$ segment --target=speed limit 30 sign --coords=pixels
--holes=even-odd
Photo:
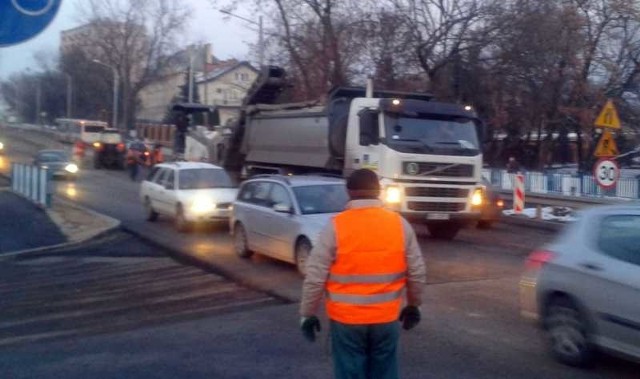
[[[600,158],[594,166],[594,176],[598,185],[604,189],[609,189],[615,186],[618,179],[620,175],[620,169],[616,161],[611,158]]]

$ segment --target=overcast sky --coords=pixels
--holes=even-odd
[[[238,19],[232,18],[224,19],[224,15],[212,7],[208,0],[179,0],[193,9],[193,16],[187,34],[183,40],[185,45],[195,42],[211,42],[213,53],[217,58],[224,59],[230,58],[249,59],[248,52],[248,44],[257,42],[257,32],[251,29],[252,25]],[[10,47],[0,48],[0,78],[5,78],[12,73],[18,72],[29,68],[36,72],[38,67],[33,58],[34,52],[43,51],[48,54],[58,54],[60,31],[72,28],[79,25],[76,4],[83,0],[62,0],[62,5],[56,17],[43,33],[24,43]],[[238,10],[238,15],[251,19],[251,15]]]

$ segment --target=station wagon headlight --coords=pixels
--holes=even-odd
[[[400,187],[391,185],[385,188],[384,193],[384,199],[385,203],[390,204],[397,204],[401,202],[402,200],[402,191]]]
[[[195,213],[206,213],[214,210],[216,205],[213,200],[208,197],[202,196],[200,197],[196,197],[193,201],[191,206],[191,210]]]
[[[70,163],[65,166],[65,170],[70,173],[74,174],[78,172],[78,167],[76,164]]]
[[[471,198],[471,205],[474,206],[480,206],[483,204],[483,200],[484,196],[483,189],[479,188],[478,188],[476,189],[475,189]]]

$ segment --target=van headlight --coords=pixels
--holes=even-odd
[[[474,190],[474,191],[471,198],[471,205],[474,206],[479,206],[483,205],[484,193],[483,189],[479,188],[478,188]]]
[[[74,174],[78,172],[78,167],[76,164],[70,163],[65,166],[65,170],[70,173]]]
[[[400,187],[394,185],[390,185],[386,187],[385,186],[384,195],[384,202],[388,204],[397,204],[401,203],[402,199],[402,191]]]
[[[191,211],[197,214],[201,214],[213,211],[216,205],[214,201],[210,198],[205,196],[197,197],[193,200],[191,206]]]

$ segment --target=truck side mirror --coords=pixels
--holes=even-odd
[[[379,130],[378,111],[373,110],[365,109],[359,112],[359,143],[361,146],[378,145],[380,137]]]

